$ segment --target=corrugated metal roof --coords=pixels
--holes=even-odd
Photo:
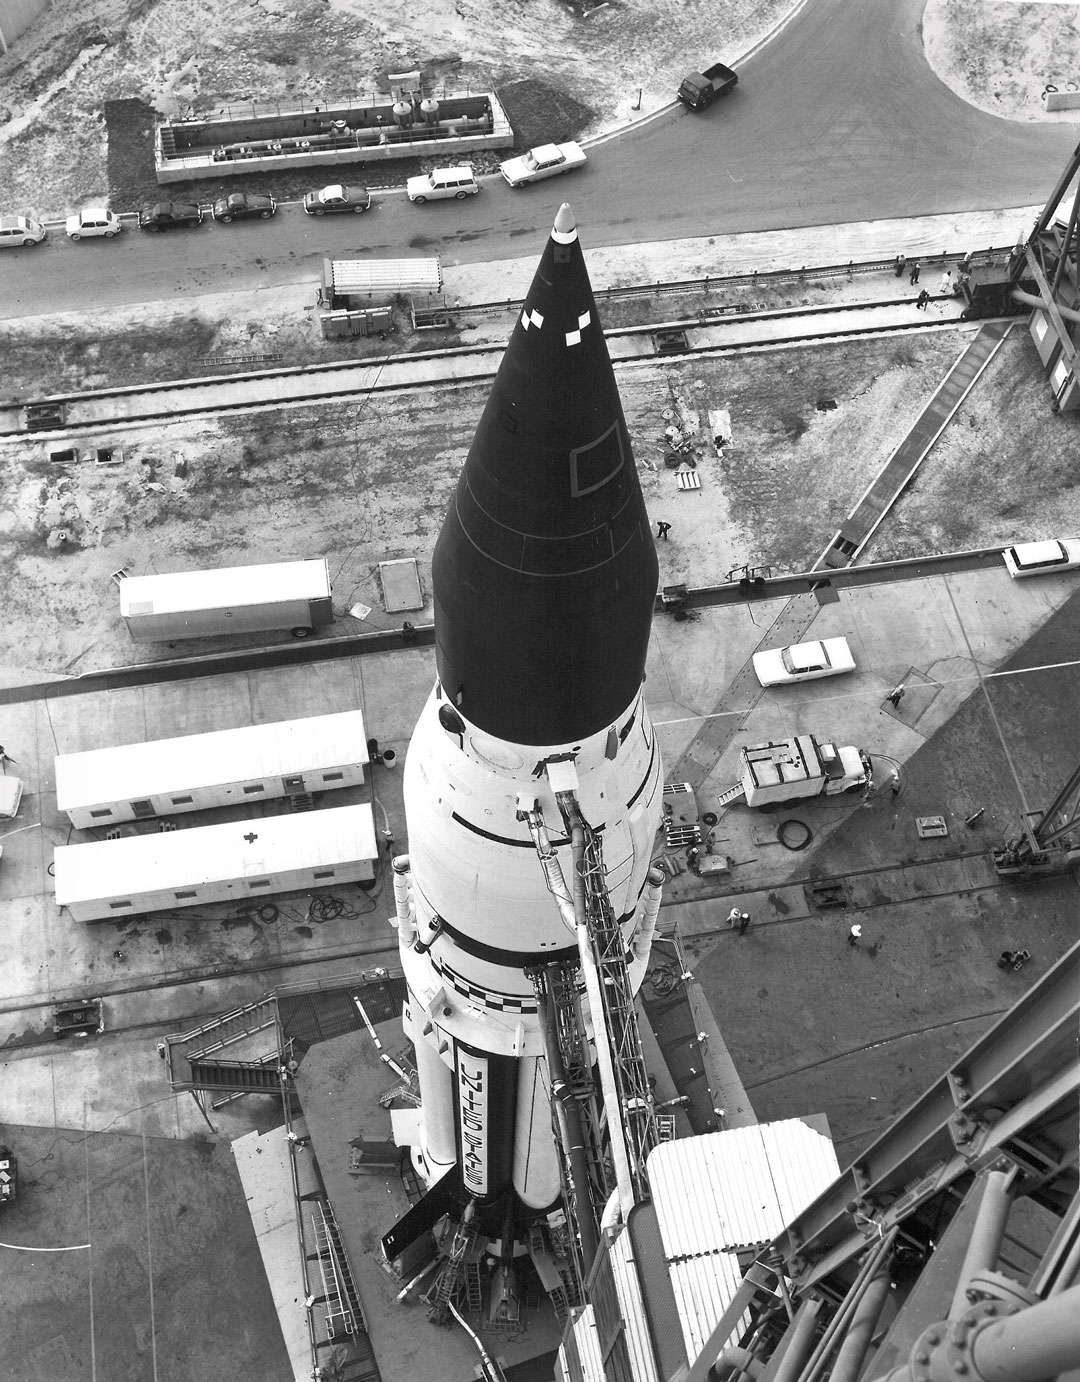
[[[609,1253],[614,1281],[618,1295],[635,1382],[659,1382],[645,1309],[634,1260],[634,1248],[629,1231],[625,1229],[610,1243]]]
[[[660,1145],[649,1157],[648,1173],[666,1252],[671,1260],[769,1241],[838,1176],[839,1169],[831,1141],[797,1118],[778,1122],[688,1138]]]
[[[443,280],[440,261],[436,258],[413,258],[404,260],[375,259],[360,261],[324,260],[323,285],[339,295],[381,294],[403,292],[418,292],[437,293],[442,289]]]
[[[727,1306],[734,1297],[742,1280],[742,1272],[735,1253],[714,1253],[669,1264],[670,1277],[679,1313],[688,1358],[693,1359],[698,1356]],[[738,1338],[749,1321],[748,1311],[732,1332],[732,1338]],[[732,1340],[725,1340],[719,1347],[723,1347]]]
[[[586,1304],[569,1329],[577,1355],[582,1382],[607,1382],[599,1342],[592,1304]],[[575,1372],[566,1359],[564,1347],[560,1347],[558,1365],[564,1379],[574,1379]]]
[[[770,1241],[840,1175],[832,1141],[800,1120],[794,1119],[662,1143],[648,1158],[648,1175],[689,1356],[696,1357],[743,1280],[736,1251]]]

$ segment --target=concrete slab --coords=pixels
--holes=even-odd
[[[1004,569],[848,589],[834,603],[765,601],[702,610],[682,624],[662,615],[654,622],[646,689],[671,781],[705,724],[717,725],[698,796],[702,810],[732,773],[734,745],[811,730],[865,746],[879,765],[872,795],[799,804],[798,811],[764,814],[732,807],[714,828],[713,847],[732,858],[731,875],[705,880],[685,872],[666,885],[662,929],[679,928],[700,993],[692,1036],[671,1053],[670,1084],[698,1077],[728,1119],[826,1112],[844,1162],[1049,964],[1075,934],[1074,886],[1068,878],[1030,892],[999,882],[987,863],[988,844],[1017,829],[1020,810],[1046,803],[1067,771],[1065,745],[1080,743],[1080,708],[1074,652],[1080,628],[1080,596],[1068,576],[1012,583]],[[304,895],[279,900],[272,922],[219,910],[181,918],[163,915],[121,927],[75,927],[56,912],[48,870],[52,847],[72,836],[55,808],[51,759],[56,752],[334,709],[363,708],[370,735],[402,756],[435,674],[431,649],[403,651],[10,706],[4,735],[32,787],[6,844],[0,876],[6,963],[0,1015],[6,1119],[24,1124],[101,1131],[112,1126],[182,1142],[204,1135],[236,1136],[281,1117],[272,1100],[246,1100],[208,1113],[164,1086],[156,1039],[256,998],[279,981],[348,975],[395,951],[384,872],[373,894],[350,893],[347,913],[313,924]],[[307,1053],[298,1084],[318,1135],[329,1138],[328,1177],[350,1223],[355,1259],[370,1264],[360,1290],[370,1314],[434,1376],[422,1308],[393,1305],[397,1287],[377,1264],[375,1241],[404,1196],[375,1177],[362,1190],[348,1172],[342,1137],[383,1135],[390,1121],[376,1098],[387,1082],[373,1054],[343,1039]],[[848,635],[858,663],[851,676],[764,692],[745,673],[753,650],[803,628],[809,636]],[[52,1000],[81,993],[104,997],[108,1031],[76,1046],[54,1042],[48,1029]],[[367,785],[379,828],[406,848],[400,770],[375,763]],[[776,830],[788,818],[805,823],[813,836],[805,850],[786,849]],[[1001,949],[1029,948],[1033,960],[1019,975],[996,969]],[[949,836],[920,841],[915,818],[943,814]],[[753,916],[742,938],[722,926],[733,901]],[[820,907],[813,884],[836,880],[844,906]],[[893,715],[883,697],[903,677],[909,693]],[[858,918],[864,945],[847,947],[846,930]],[[395,1024],[387,1024],[387,1046],[402,1044]],[[473,1362],[462,1355],[460,1376],[470,1378]]]

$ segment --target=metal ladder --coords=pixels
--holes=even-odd
[[[476,1231],[471,1224],[471,1217],[467,1213],[456,1229],[447,1258],[437,1277],[432,1289],[427,1298],[429,1302],[429,1319],[436,1324],[445,1324],[449,1304],[460,1288],[465,1265],[465,1259],[475,1241]]]
[[[329,1338],[337,1338],[340,1332],[350,1336],[356,1332],[356,1313],[353,1307],[356,1293],[333,1214],[327,1201],[316,1204],[312,1218],[317,1256],[323,1287],[323,1300],[326,1306],[326,1327]]]

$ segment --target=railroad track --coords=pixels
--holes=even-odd
[[[247,373],[45,396],[32,401],[0,405],[0,436],[48,441],[80,434],[92,434],[174,417],[275,409],[331,399],[424,388],[436,381],[479,382],[494,377],[505,349],[500,343],[386,356],[372,360],[258,370]],[[616,370],[661,359],[702,357],[856,337],[953,329],[960,323],[961,303],[946,298],[944,317],[912,320],[912,302],[907,298],[807,309],[783,309],[745,313],[705,313],[704,317],[613,330],[605,333]],[[28,408],[38,417],[28,426]]]

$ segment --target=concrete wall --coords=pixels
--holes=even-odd
[[[24,32],[44,13],[51,8],[52,0],[0,0],[0,53],[5,53],[18,37]]]

